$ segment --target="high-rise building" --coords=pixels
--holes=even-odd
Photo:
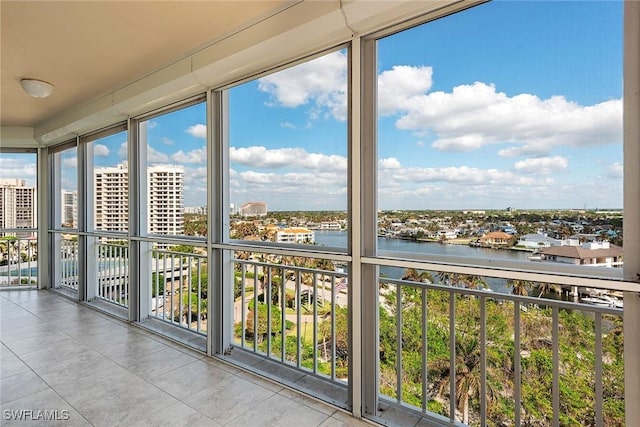
[[[267,204],[264,202],[250,202],[243,204],[240,208],[240,213],[244,216],[265,216],[267,213]]]
[[[0,179],[0,229],[36,228],[37,192],[36,187],[26,186],[25,180],[19,179]],[[32,232],[6,232],[1,235],[14,235],[18,237],[27,237],[32,235]]]
[[[94,169],[94,193],[95,227],[98,230],[115,231],[127,231],[129,219],[128,216],[128,175],[127,164],[123,163],[113,167],[106,167]]]
[[[70,191],[62,190],[62,205],[61,207],[62,211],[61,222],[64,227],[73,228],[77,228],[78,224],[77,212],[78,208],[78,204],[77,191]]]
[[[184,183],[184,168],[176,166],[162,166],[148,167],[148,230],[150,234],[164,234],[177,235],[184,234],[184,199],[183,195]]]
[[[161,165],[148,168],[147,178],[148,222],[148,230],[149,234],[179,235],[184,233],[184,168],[177,166]],[[94,178],[95,228],[100,230],[117,231],[126,231],[128,227],[128,166],[124,163],[113,167],[95,168]]]

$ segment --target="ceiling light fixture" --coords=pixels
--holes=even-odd
[[[46,82],[38,80],[32,79],[22,79],[20,82],[24,91],[31,96],[37,98],[43,98],[48,97],[52,93],[53,89],[52,85]]]

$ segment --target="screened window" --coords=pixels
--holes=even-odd
[[[381,250],[489,258],[503,258],[527,261],[533,253],[549,251],[548,246],[590,246],[622,253],[622,2],[492,2],[386,37],[378,41],[378,218]]]
[[[114,130],[106,135],[98,135],[96,139],[91,139],[87,144],[88,165],[90,165],[87,172],[87,194],[92,196],[86,201],[88,207],[87,211],[89,216],[93,215],[93,223],[89,223],[89,228],[105,231],[124,232],[128,231],[129,213],[129,179],[127,155],[127,132]]]
[[[72,145],[66,145],[53,152],[53,160],[54,164],[52,188],[54,200],[56,201],[53,216],[53,228],[58,229],[65,228],[78,229],[78,154],[76,146],[74,142]]]
[[[140,123],[140,143],[146,147],[146,179],[147,227],[148,234],[205,237],[207,233],[207,203],[206,106],[202,101],[201,102],[151,118]]]
[[[333,52],[264,77],[244,83],[229,90],[229,121],[230,237],[234,239],[296,244],[310,244],[346,248],[347,168],[347,80],[348,59],[346,50]]]
[[[16,229],[20,228],[33,229],[37,228],[37,158],[35,152],[22,152],[18,153],[2,152],[0,156],[0,229],[0,237],[10,236],[27,237],[35,235],[31,232],[3,231],[7,229]]]

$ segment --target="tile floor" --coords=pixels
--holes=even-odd
[[[48,291],[0,289],[0,425],[33,426],[37,425],[110,426],[369,426],[369,423],[355,419],[331,406],[316,401],[281,386],[131,325]]]

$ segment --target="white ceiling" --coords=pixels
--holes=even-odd
[[[33,127],[67,110],[87,103],[141,78],[227,36],[275,14],[298,2],[298,0],[220,1],[9,1],[1,0],[0,4],[1,26],[1,60],[0,125],[4,127]],[[35,99],[24,93],[20,85],[21,78],[33,78],[47,81],[54,86],[54,93],[47,99]]]

